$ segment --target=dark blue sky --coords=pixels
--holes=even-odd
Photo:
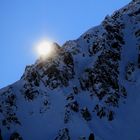
[[[48,38],[54,40],[60,44],[62,44],[67,40],[77,39],[80,35],[90,28],[99,24],[104,18],[108,14],[110,15],[113,11],[118,9],[130,2],[132,0],[0,0],[0,88],[12,83],[18,80],[24,72],[25,66],[34,63],[37,57],[34,53],[33,48],[33,44],[42,38]]]

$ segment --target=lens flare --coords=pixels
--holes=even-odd
[[[40,43],[37,43],[36,47],[36,51],[39,57],[45,58],[51,56],[51,55],[53,52],[53,43],[49,41],[45,40],[42,41],[38,42]]]

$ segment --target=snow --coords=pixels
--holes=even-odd
[[[21,125],[16,124],[12,122],[9,130],[0,123],[0,127],[2,131],[3,140],[8,140],[11,134],[16,131],[23,137],[23,140],[54,140],[59,135],[59,131],[67,128],[69,132],[69,135],[72,140],[77,140],[84,136],[88,140],[89,134],[94,133],[96,140],[136,140],[140,139],[139,129],[140,119],[140,113],[139,109],[140,103],[140,70],[138,67],[138,59],[140,39],[134,34],[140,27],[139,21],[140,17],[140,14],[129,16],[132,13],[140,9],[140,4],[139,0],[134,1],[136,2],[132,2],[123,8],[114,13],[111,17],[108,17],[104,20],[109,20],[109,23],[113,26],[116,21],[124,24],[124,29],[121,30],[125,44],[121,46],[121,60],[119,60],[119,66],[118,83],[126,88],[127,94],[126,100],[120,97],[118,107],[108,106],[107,107],[115,112],[114,120],[110,121],[105,117],[101,118],[95,113],[94,108],[97,104],[105,106],[105,101],[109,95],[108,93],[100,102],[100,100],[92,89],[84,90],[80,87],[79,79],[86,78],[88,79],[85,69],[90,68],[94,69],[95,65],[98,62],[100,55],[110,48],[108,40],[106,40],[106,35],[107,33],[104,27],[103,23],[96,27],[90,29],[82,35],[76,40],[66,42],[60,50],[63,52],[56,54],[54,58],[47,60],[41,66],[41,60],[37,60],[35,64],[27,68],[21,79],[15,83],[7,87],[0,90],[0,103],[6,110],[8,106],[6,102],[8,98],[7,95],[16,95],[16,107],[11,106],[10,111],[16,114],[20,121]],[[44,71],[48,70],[53,64],[55,64],[60,73],[66,73],[66,75],[58,75],[57,79],[53,74],[52,80],[48,75],[44,75]],[[100,49],[97,53],[90,55],[89,51],[98,39],[101,44],[104,39],[105,41],[105,48],[100,44]],[[130,82],[125,78],[127,63],[133,63],[135,68],[133,72],[130,76]],[[68,65],[64,63],[64,52],[68,52],[72,55],[73,61],[73,65]],[[35,86],[33,81],[29,82],[29,78],[33,75],[33,72],[37,72],[39,79],[39,86]],[[87,108],[91,116],[91,120],[88,121],[83,118],[80,109]],[[25,84],[31,92],[35,95],[32,100],[24,98],[27,91]],[[79,106],[79,111],[75,111],[70,108],[69,103],[75,102],[76,100]],[[46,86],[46,80],[50,79],[49,84],[53,82],[60,84],[55,88],[51,88],[50,86]],[[72,73],[72,77],[67,79],[68,84],[62,85],[61,80]],[[69,110],[69,118],[67,123],[64,122],[65,112]],[[6,114],[7,115],[4,109],[4,113],[0,112],[1,123]],[[95,84],[98,91],[101,86],[101,82]],[[119,15],[114,22],[113,17],[118,11]],[[78,88],[78,93],[74,93],[74,88]],[[112,86],[108,88],[113,92]],[[72,68],[74,68],[74,75],[72,72]],[[67,98],[71,95],[71,99]],[[40,63],[41,68],[38,67]],[[86,39],[85,36],[89,36]]]

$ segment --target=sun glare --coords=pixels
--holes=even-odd
[[[39,41],[41,42],[37,43],[36,47],[36,51],[39,57],[43,57],[44,58],[48,57],[52,54],[53,50],[53,43],[49,41],[45,40],[42,40],[44,41]]]

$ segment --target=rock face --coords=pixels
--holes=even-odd
[[[61,47],[55,43],[54,45],[56,50],[53,56],[44,60],[40,59],[33,65],[27,66],[23,75],[19,81],[7,87],[0,90],[0,128],[2,131],[3,140],[11,139],[36,140],[95,140],[93,139],[100,140],[129,140],[140,139],[139,131],[140,117],[140,113],[139,109],[140,103],[140,34],[140,0],[134,0],[123,8],[117,11],[111,16],[106,16],[105,20],[98,26],[90,29],[76,40],[67,42]]]

